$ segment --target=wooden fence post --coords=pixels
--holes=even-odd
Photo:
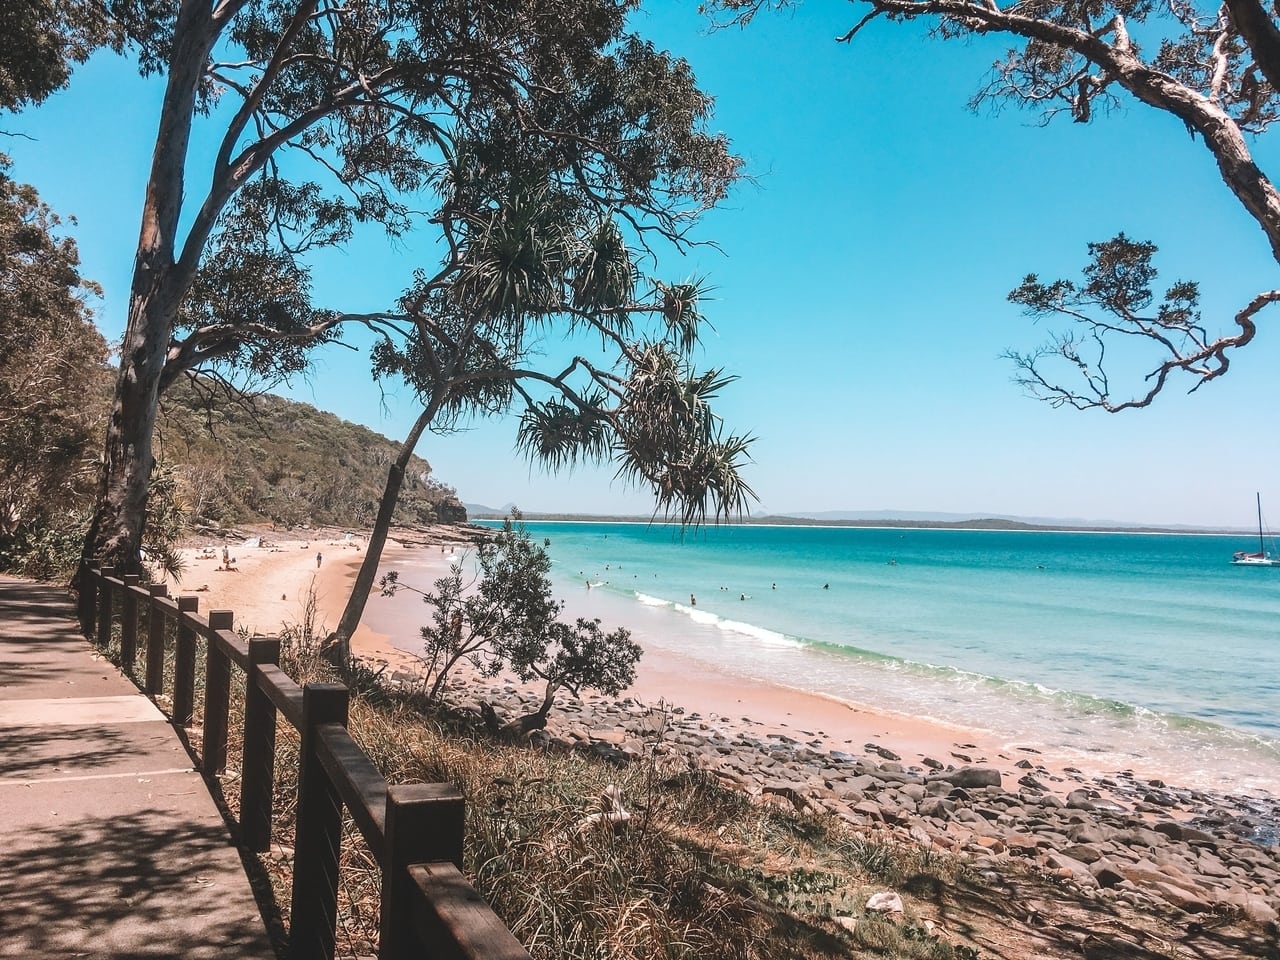
[[[164,649],[166,616],[155,600],[167,597],[167,586],[162,583],[149,585],[148,590],[151,599],[148,604],[148,632],[145,659],[146,664],[145,669],[144,692],[154,698],[163,692]]]
[[[290,960],[332,960],[335,944],[339,849],[341,840],[342,810],[341,798],[319,759],[316,750],[319,726],[327,724],[347,725],[348,689],[340,684],[307,684],[304,688],[302,737],[293,872],[289,954]]]
[[[105,648],[109,645],[111,634],[111,623],[113,612],[112,586],[109,581],[110,577],[114,576],[114,568],[110,566],[103,566],[100,571],[101,575],[98,582],[98,617],[97,640],[98,645]]]
[[[82,624],[94,624],[96,630],[98,601],[98,581],[100,574],[101,561],[96,559],[87,563],[82,563],[81,576],[79,583],[79,593],[84,600]]]
[[[205,775],[215,775],[225,769],[227,732],[230,696],[230,660],[215,637],[210,635],[207,644],[206,656],[205,693],[203,716],[202,768]],[[213,610],[208,615],[210,633],[233,630],[233,611]]]
[[[138,615],[137,596],[131,588],[138,585],[140,577],[136,574],[128,574],[123,577],[121,628],[121,660],[125,673],[132,675],[136,658]]]
[[[276,708],[259,683],[258,664],[278,665],[281,640],[277,638],[253,637],[248,642],[249,662],[246,673],[241,793],[239,817],[243,842],[251,851],[260,852],[268,850],[270,845],[273,804]]]
[[[412,907],[410,891],[414,885],[408,873],[409,864],[450,861],[461,870],[463,853],[464,801],[458,789],[450,783],[390,785],[387,790],[385,861],[382,865],[382,879],[379,960],[406,960],[423,955],[423,951],[415,946],[409,914]]]
[[[195,658],[196,634],[181,614],[188,612],[196,612],[198,608],[198,598],[194,596],[178,596],[178,620],[177,643],[175,654],[175,684],[173,702],[173,720],[181,729],[189,726],[194,718]]]

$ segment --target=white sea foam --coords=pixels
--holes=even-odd
[[[747,622],[718,618],[714,625],[721,630],[746,636],[771,646],[804,647],[803,642],[776,631],[754,625]]]
[[[1200,538],[978,533],[960,531],[733,529],[685,540],[651,528],[585,524],[578,533],[563,525],[549,533],[573,560],[566,566],[596,570],[605,559],[639,581],[583,591],[580,578],[571,596],[593,615],[628,623],[644,645],[667,646],[724,668],[821,694],[990,732],[1008,742],[1084,758],[1090,766],[1144,768],[1186,785],[1268,789],[1280,782],[1280,690],[1268,679],[1280,674],[1280,648],[1273,639],[1280,607],[1280,584],[1260,579],[1245,581],[1221,560],[1233,544]],[[1231,659],[1205,657],[1227,634],[1239,648]]]

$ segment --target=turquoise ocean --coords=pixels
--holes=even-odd
[[[555,587],[571,616],[599,617],[607,627],[628,626],[645,648],[664,647],[739,674],[896,712],[978,729],[1097,770],[1158,770],[1172,784],[1238,793],[1280,795],[1280,568],[1233,567],[1230,554],[1250,547],[1249,537],[748,525],[707,528],[682,535],[669,526],[594,522],[527,522],[531,535],[549,540]]]

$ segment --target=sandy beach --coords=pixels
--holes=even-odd
[[[695,710],[724,729],[760,736],[778,734],[828,749],[861,755],[876,747],[880,757],[916,767],[927,760],[949,765],[971,764],[997,767],[1010,783],[1022,776],[1029,757],[1067,793],[1083,775],[1094,778],[1116,771],[1080,768],[1078,758],[1055,757],[1016,743],[998,743],[982,732],[920,719],[738,676],[667,649],[649,649],[639,663],[636,683],[624,694],[640,703]],[[314,589],[319,627],[331,629],[338,621],[363,555],[364,539],[335,530],[262,532],[262,546],[227,543],[233,569],[227,570],[221,561],[222,542],[193,543],[184,553],[188,565],[180,585],[170,584],[172,592],[196,594],[202,611],[233,610],[236,626],[267,635],[303,620],[307,595]],[[460,552],[467,542],[443,528],[436,528],[429,544],[410,545],[392,539],[383,553],[382,569],[412,557],[416,568],[445,573],[455,556],[440,546],[452,542]],[[362,625],[352,639],[353,654],[372,662],[389,664],[389,671],[415,671],[415,658],[406,649],[415,641],[409,636],[394,638]],[[1134,771],[1142,775],[1158,776],[1159,771]]]
[[[997,743],[977,732],[736,676],[668,649],[655,649],[641,658],[636,685],[615,701],[592,693],[576,699],[562,693],[545,729],[533,733],[535,742],[589,752],[616,764],[660,756],[705,773],[763,803],[839,817],[859,831],[964,857],[978,870],[1004,869],[1014,862],[1033,866],[1058,883],[1070,883],[1084,896],[1142,910],[1223,911],[1261,925],[1280,922],[1280,846],[1280,808],[1273,799],[1219,794],[1164,783],[1157,771],[1078,770],[1068,759],[1016,743]],[[311,531],[309,537],[265,532],[258,546],[227,542],[230,571],[222,560],[222,543],[190,544],[185,578],[173,591],[198,596],[201,610],[233,610],[237,625],[267,635],[303,620],[309,594],[314,590],[317,631],[336,625],[364,552],[363,539],[337,531]],[[480,678],[455,676],[448,699],[466,711],[488,701],[501,714],[533,709],[541,692],[522,687],[510,677]],[[448,543],[449,529],[437,528],[384,550],[383,570],[411,560],[417,587],[445,571],[464,545]],[[415,657],[392,643],[413,644],[409,635],[392,638],[362,626],[352,641],[355,655],[385,668],[390,683],[414,683]],[[374,623],[413,623],[415,618],[385,605],[413,601],[405,594],[392,599],[373,597],[365,615]]]

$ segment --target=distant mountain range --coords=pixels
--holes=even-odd
[[[898,526],[917,527],[926,526],[997,529],[1041,529],[1189,533],[1240,533],[1244,528],[1214,528],[1184,524],[1144,524],[1106,520],[1102,521],[1073,518],[1035,517],[993,514],[965,514],[937,512],[876,510],[872,511],[830,511],[796,512],[752,516],[744,522],[759,524],[802,524],[807,523],[861,526]],[[648,515],[614,515],[547,513],[524,511],[525,518],[531,520],[563,520],[576,519],[600,521],[649,520]],[[500,509],[466,502],[467,515],[473,519],[505,517],[510,511],[512,503]]]

